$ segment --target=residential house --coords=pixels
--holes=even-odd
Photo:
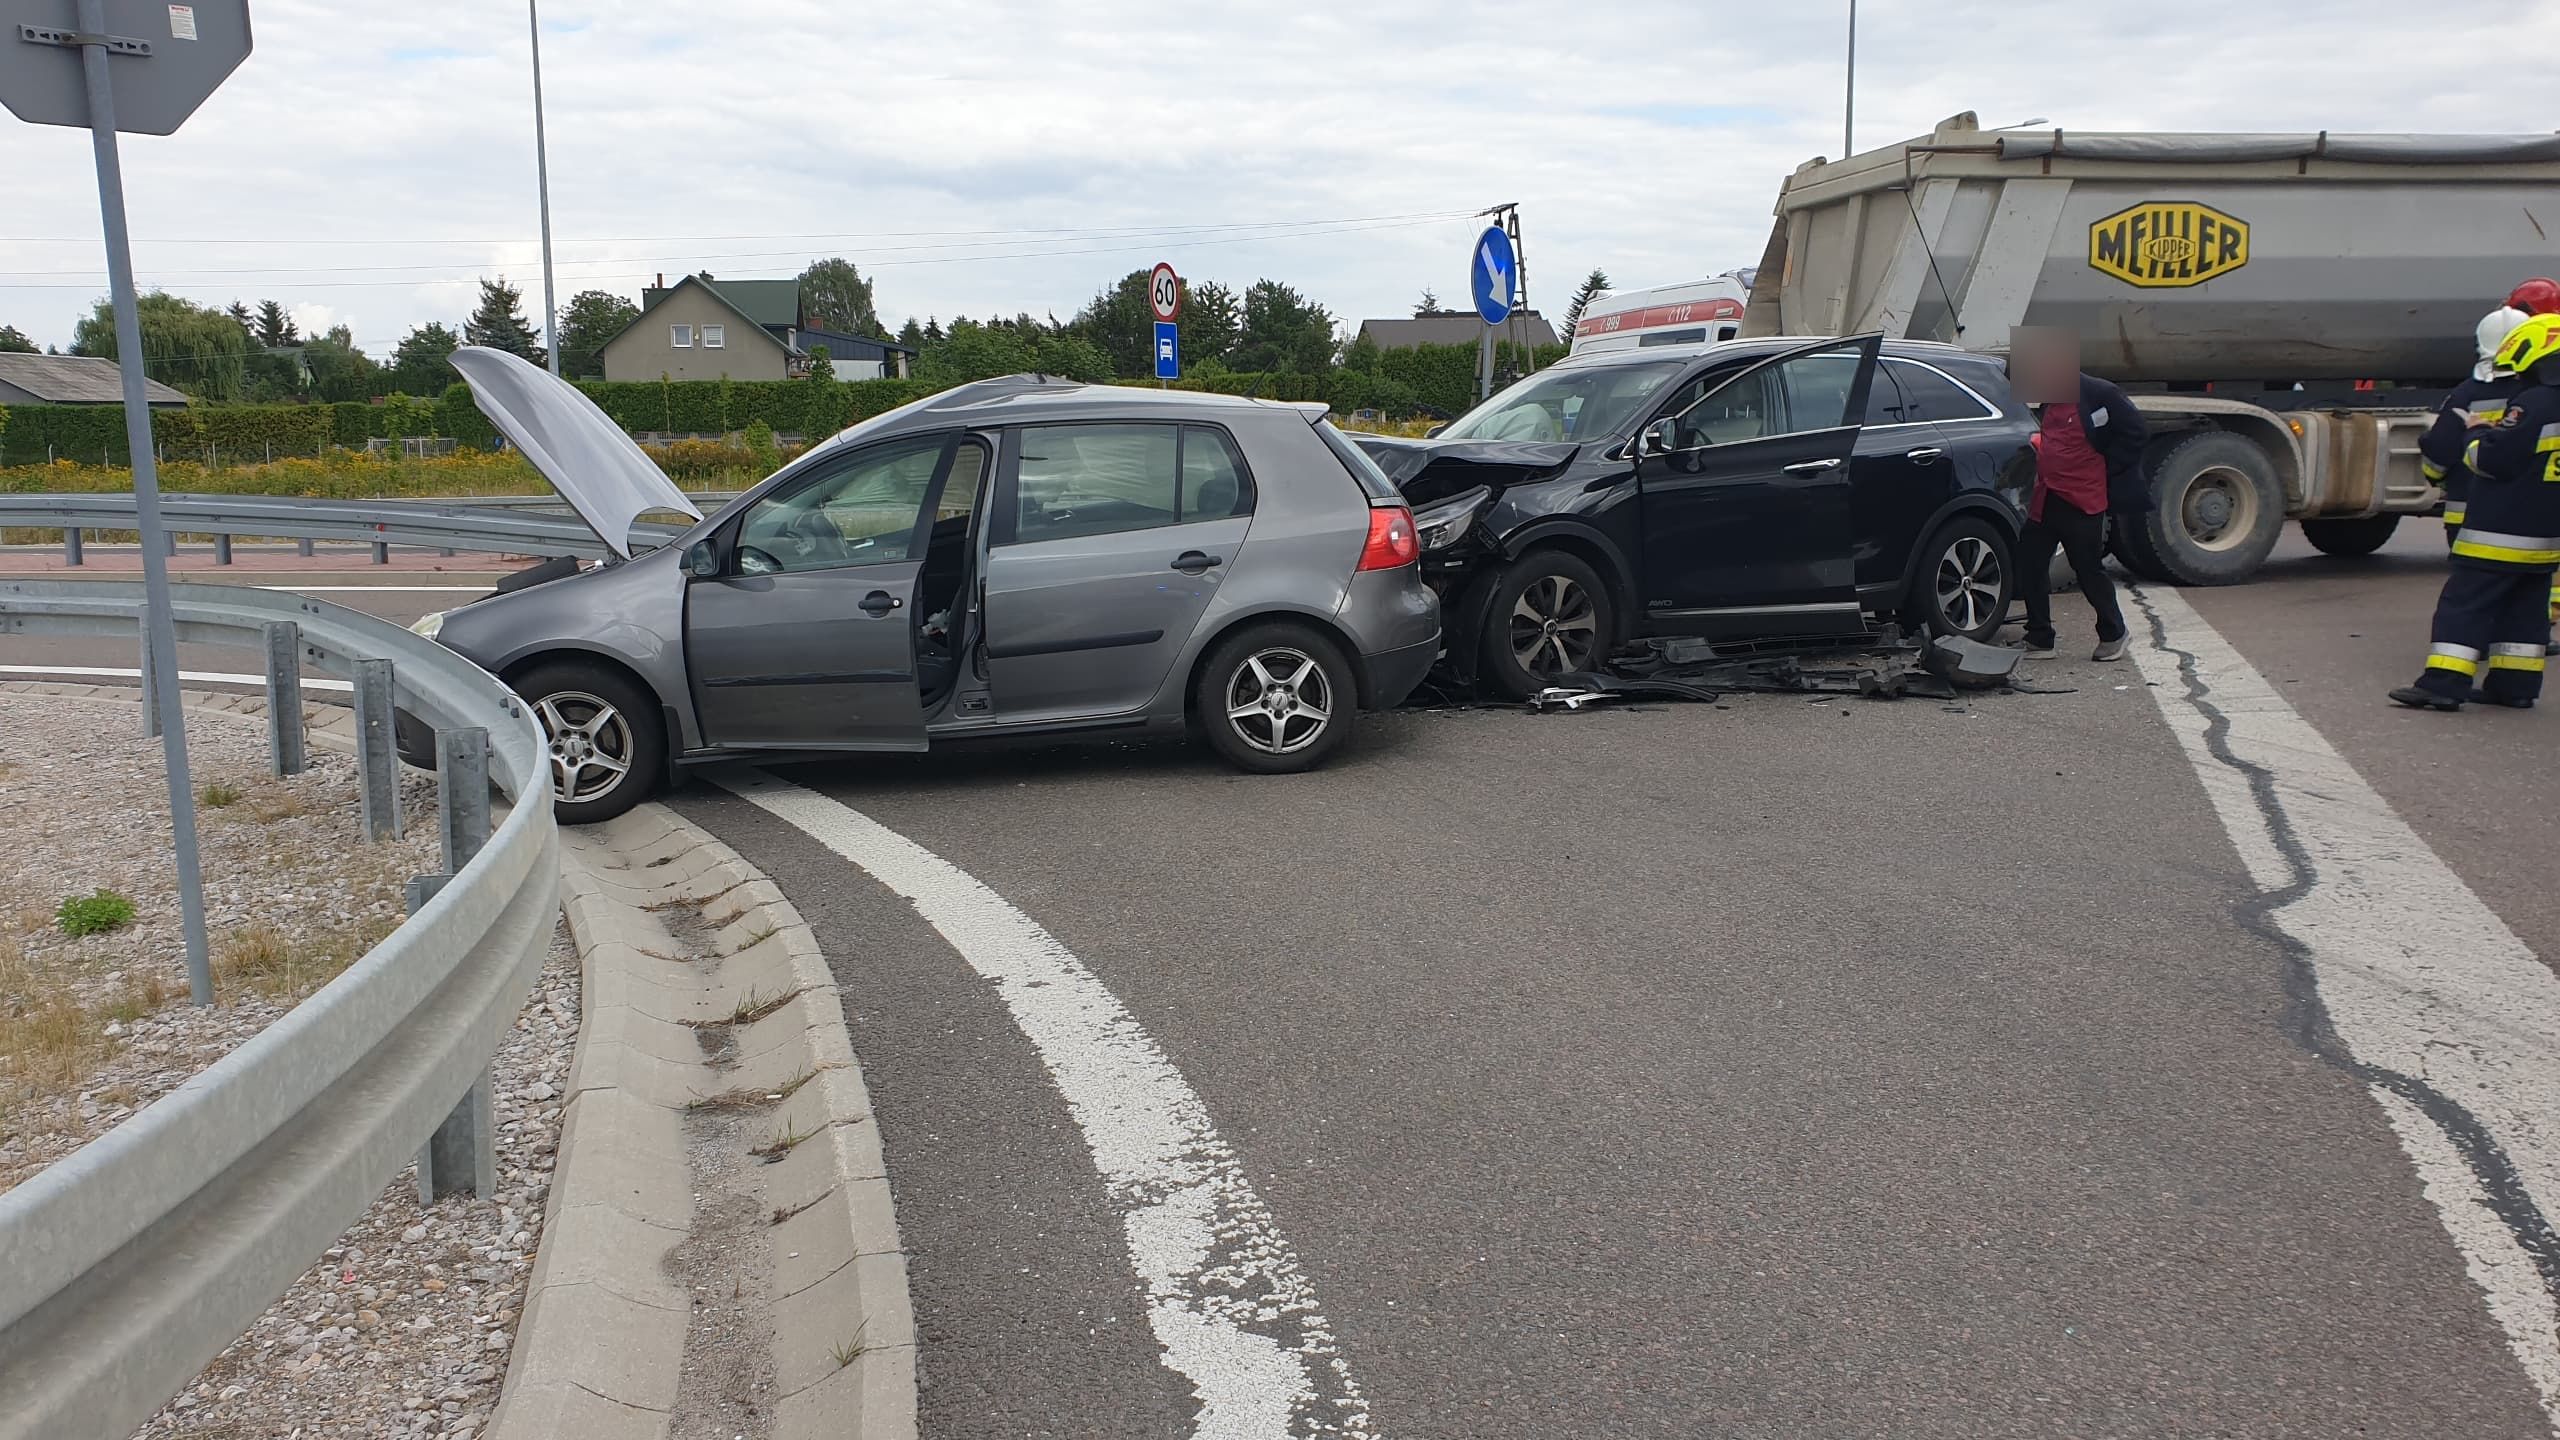
[[[1383,350],[1430,344],[1479,344],[1486,329],[1493,328],[1497,341],[1545,346],[1561,342],[1552,325],[1535,310],[1519,310],[1502,326],[1487,327],[1478,314],[1467,311],[1412,318],[1364,320],[1357,332]]]
[[[840,335],[802,326],[797,280],[720,281],[698,273],[643,289],[640,316],[604,346],[601,358],[607,380],[705,379],[778,380],[806,374],[811,348],[824,343],[837,378],[847,380],[906,374],[913,351],[893,341]]]
[[[0,406],[55,404],[120,404],[123,397],[120,369],[116,361],[105,358],[0,352]],[[154,409],[187,405],[187,395],[158,381],[145,380],[146,404]]]

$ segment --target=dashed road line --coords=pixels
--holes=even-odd
[[[2560,1433],[2560,1241],[2551,1219],[2560,1212],[2560,979],[2206,620],[2173,591],[2135,587],[2132,598],[2149,617],[2154,644],[2134,652],[2152,693],[2261,894],[2238,907],[2241,924],[2278,942],[2295,961],[2288,1025],[2306,1049],[2362,1080],[2377,1100],[2538,1396],[2556,1435]]]
[[[719,784],[806,834],[905,898],[998,993],[1068,1103],[1120,1219],[1134,1270],[1147,1291],[1149,1320],[1167,1366],[1189,1382],[1199,1402],[1192,1433],[1200,1440],[1288,1440],[1319,1436],[1375,1436],[1368,1406],[1314,1298],[1304,1270],[1199,1097],[1139,1023],[1065,945],[995,891],[936,854],[839,801],[756,770],[713,775]]]

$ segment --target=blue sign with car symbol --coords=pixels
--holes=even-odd
[[[1475,309],[1487,324],[1500,324],[1511,314],[1517,291],[1517,261],[1510,237],[1501,226],[1491,226],[1484,230],[1474,246],[1470,259],[1471,288]]]
[[[1179,379],[1178,340],[1178,326],[1176,322],[1160,321],[1154,323],[1155,377],[1161,380]]]

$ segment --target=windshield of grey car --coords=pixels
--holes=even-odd
[[[1626,429],[1687,366],[1686,360],[1652,363],[1552,369],[1516,382],[1440,432],[1443,439],[1561,441],[1614,435]]]

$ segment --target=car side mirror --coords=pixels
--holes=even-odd
[[[1639,455],[1654,456],[1669,453],[1675,448],[1676,436],[1676,421],[1666,418],[1655,422],[1644,430],[1639,437]]]
[[[717,546],[708,538],[694,542],[684,554],[684,567],[689,576],[696,578],[716,578],[721,572],[721,560]]]

